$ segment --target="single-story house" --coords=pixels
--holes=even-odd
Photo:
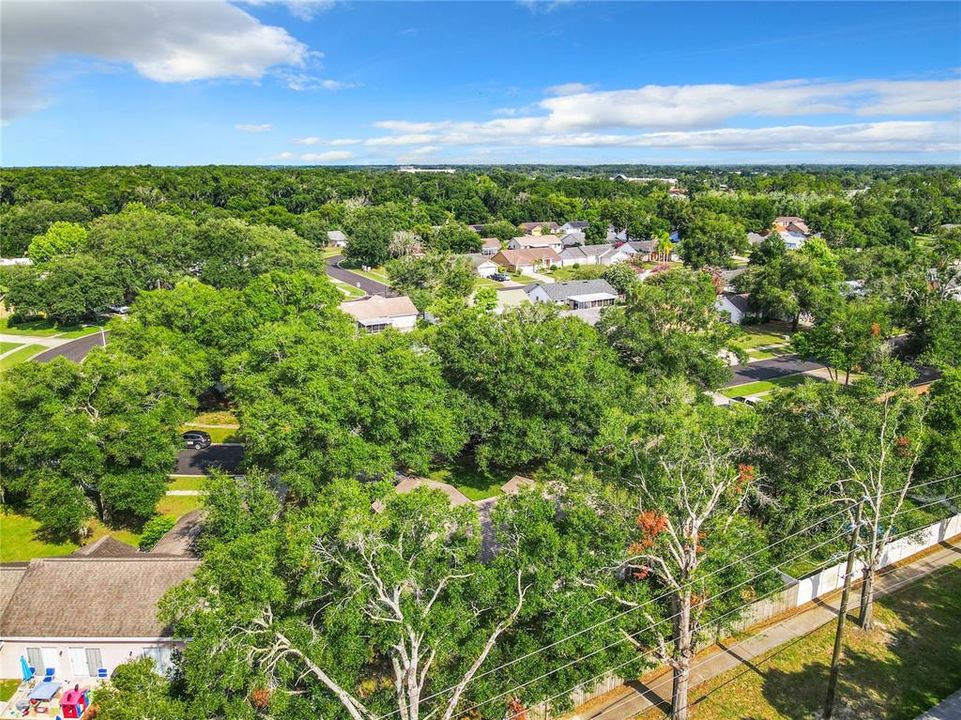
[[[534,248],[515,250],[503,250],[493,256],[492,261],[501,267],[513,272],[537,272],[544,269],[548,269],[560,264],[560,257],[556,251],[548,247],[543,248]]]
[[[564,249],[560,254],[560,263],[562,267],[577,265],[591,265],[595,264],[608,265],[628,260],[637,252],[629,243],[618,246],[610,244],[574,246]]]
[[[54,669],[55,681],[82,682],[97,677],[103,668],[109,676],[120,663],[144,656],[153,657],[159,669],[167,669],[173,651],[183,644],[173,637],[172,628],[163,625],[157,618],[157,602],[171,588],[187,580],[201,564],[197,558],[144,553],[110,538],[105,538],[69,556],[34,559],[30,562],[0,566],[0,677],[21,678],[23,662],[42,675],[47,668]]]
[[[512,238],[508,243],[508,249],[513,250],[519,250],[535,248],[550,248],[559,253],[563,248],[562,241],[560,237],[556,235],[548,235],[528,235]]]
[[[742,324],[750,314],[749,305],[748,294],[722,293],[716,297],[715,307],[719,312],[728,314],[729,323],[737,324]]]
[[[564,248],[568,247],[586,244],[586,234],[582,231],[570,231],[561,234],[561,243]]]
[[[496,263],[493,262],[490,256],[480,253],[473,253],[460,256],[467,259],[471,264],[477,274],[481,277],[487,278],[496,273],[499,269]]]
[[[415,326],[419,312],[408,296],[401,296],[389,298],[377,295],[372,295],[359,300],[345,301],[340,304],[340,309],[354,318],[359,328],[369,333],[380,332],[392,327],[402,332],[411,331]]]
[[[633,249],[639,258],[646,262],[659,262],[678,261],[679,259],[672,240],[671,249],[668,253],[660,249],[661,245],[659,240],[649,239],[647,240],[639,240],[626,243],[624,247],[628,246]]]
[[[560,226],[558,229],[559,234],[573,233],[577,232],[584,233],[590,224],[588,221],[570,221]]]
[[[804,219],[796,216],[780,216],[775,218],[773,223],[775,231],[782,232],[796,232],[808,237],[812,234]]]
[[[501,250],[501,244],[499,238],[482,238],[481,243],[481,253],[488,256],[492,256]]]
[[[477,234],[483,233],[486,226],[486,224],[469,224],[468,227],[475,232],[479,233]]]
[[[753,246],[757,246],[763,243],[767,236],[762,234],[751,232],[747,232],[747,238],[748,244],[753,247]]]
[[[563,305],[573,310],[585,309],[602,307],[614,304],[618,297],[617,291],[604,279],[567,281],[548,284],[542,283],[534,283],[523,288],[532,302],[544,302]]]
[[[626,230],[617,231],[613,226],[609,226],[608,228],[605,242],[611,244],[622,242],[627,242],[628,238]]]
[[[344,247],[348,244],[348,240],[345,234],[339,230],[327,231],[328,245],[336,247]]]
[[[518,227],[527,235],[555,234],[559,228],[557,223],[550,221],[537,221],[521,223]]]

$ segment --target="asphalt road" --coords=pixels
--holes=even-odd
[[[204,476],[208,470],[218,467],[229,473],[235,472],[243,459],[244,446],[233,444],[214,444],[203,450],[185,449],[180,451],[174,474]]]
[[[343,269],[338,265],[343,259],[343,255],[336,255],[327,259],[327,274],[331,277],[346,283],[354,287],[358,287],[369,295],[373,295],[390,296],[391,290],[389,286]]]
[[[100,332],[95,333],[47,350],[33,357],[33,360],[39,362],[48,362],[58,357],[64,357],[69,360],[79,363],[85,358],[92,348],[101,346],[104,342]],[[109,335],[109,332],[105,332],[104,335]]]
[[[731,387],[764,380],[768,380],[798,373],[811,371],[824,367],[820,363],[801,360],[797,355],[787,355],[742,365],[731,366],[732,377],[725,387]]]

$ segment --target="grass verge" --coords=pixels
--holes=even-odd
[[[961,687],[961,663],[957,662],[961,644],[961,560],[894,594],[881,599],[876,609],[876,628],[866,633],[849,624],[845,632],[845,649],[841,665],[835,716],[840,720],[883,718],[887,720],[912,720]],[[824,699],[835,628],[832,622],[805,636],[785,644],[743,666],[723,674],[691,691],[691,720],[762,720],[803,719],[819,717]],[[640,716],[643,720],[665,717],[660,710],[652,710]]]
[[[21,347],[22,343],[8,342],[0,341],[0,353],[5,353],[14,349]]]
[[[31,344],[24,346],[0,359],[0,371],[5,370],[27,360],[37,354],[47,349],[44,346]]]
[[[807,380],[816,381],[820,381],[819,378],[801,374],[795,374],[773,379],[768,381],[759,381],[726,388],[719,391],[722,395],[731,398],[741,396],[749,396],[769,392],[778,387],[792,387],[800,384]]]

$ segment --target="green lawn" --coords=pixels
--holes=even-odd
[[[10,317],[0,319],[0,332],[8,334],[27,335],[46,337],[59,336],[71,338],[83,336],[99,330],[99,324],[61,326],[51,320],[39,319],[25,321],[13,324]]]
[[[8,355],[0,359],[0,371],[5,370],[30,358],[34,355],[39,353],[47,349],[43,346],[30,344],[32,345],[26,345]]]
[[[0,340],[0,354],[5,353],[19,347],[21,347],[22,343],[6,342]]]
[[[541,281],[526,275],[519,273],[509,273],[510,279],[516,282],[523,284],[527,284],[536,283]]]
[[[559,282],[563,281],[600,278],[608,268],[602,265],[586,265],[576,268],[571,266],[555,268],[548,275]]]
[[[344,268],[349,270],[349,272],[356,274],[383,284],[389,284],[389,277],[382,267],[377,267],[367,271],[357,268]]]
[[[789,340],[786,336],[787,332],[776,326],[771,324],[767,324],[756,326],[742,326],[741,329],[747,334],[734,342],[734,344],[742,349],[747,350],[759,347],[775,345],[783,345]]]
[[[21,683],[21,679],[2,679],[0,682],[0,702],[5,702],[11,698]]]
[[[759,350],[761,349],[751,349],[747,351],[748,356],[750,360],[762,360],[789,354],[791,352],[784,346],[778,348]]]
[[[346,299],[358,299],[364,297],[366,293],[359,288],[337,280],[333,280],[334,286],[344,294]]]
[[[200,507],[200,496],[173,496],[167,495],[162,498],[158,504],[157,509],[158,514],[166,515],[177,518]]]
[[[485,473],[466,460],[461,460],[435,470],[428,474],[428,478],[453,485],[472,501],[493,497],[501,494],[500,487],[514,476],[515,472],[506,471]]]
[[[167,490],[201,490],[204,478],[201,476],[187,476],[170,479]]]
[[[792,387],[800,384],[807,380],[820,381],[820,378],[812,377],[802,374],[796,374],[774,379],[767,381],[759,381],[722,389],[719,392],[723,395],[730,398],[742,396],[756,395],[762,393],[769,392],[776,387]]]
[[[325,258],[327,258],[343,254],[344,248],[336,247],[332,247],[328,246],[323,248],[322,253]]]
[[[484,288],[491,287],[497,289],[504,287],[503,283],[488,278],[480,277],[476,277],[475,288],[479,289]]]
[[[912,720],[961,687],[961,664],[958,660],[961,649],[961,561],[878,601],[875,629],[865,633],[851,624],[846,626],[844,651],[834,716],[840,719],[881,718],[888,720]],[[835,629],[832,622],[809,634],[750,661],[750,666],[733,669],[692,690],[690,720],[798,720],[819,717],[823,703]],[[640,717],[646,720],[664,717],[660,710],[651,710]],[[665,688],[666,680],[656,688]]]

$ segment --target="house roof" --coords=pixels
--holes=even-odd
[[[586,243],[586,237],[584,232],[578,231],[571,231],[561,236],[561,242],[563,246],[582,245]]]
[[[103,558],[118,557],[133,557],[141,555],[139,550],[108,535],[103,537],[92,543],[84,546],[73,552],[71,556]]]
[[[571,221],[566,223],[561,227],[567,227],[576,230],[584,230],[591,224],[587,221]]]
[[[327,236],[329,241],[334,242],[347,242],[348,240],[346,236],[342,231],[338,230],[327,231]]]
[[[544,235],[536,236],[526,235],[515,237],[512,241],[524,247],[530,248],[533,247],[548,247],[561,243],[561,237],[554,235]]]
[[[28,568],[28,563],[18,563],[14,564],[8,564],[0,566],[0,615],[1,617],[10,599]]]
[[[749,295],[746,293],[739,294],[735,293],[723,293],[722,297],[738,310],[743,313],[749,312]]]
[[[749,245],[759,245],[765,240],[767,236],[760,234],[752,232],[747,232],[747,238]]]
[[[107,558],[76,556],[36,559],[31,562],[18,583],[0,617],[0,637],[64,638],[69,637],[123,637],[152,638],[168,636],[172,633],[157,620],[157,603],[167,590],[189,578],[200,564],[199,560],[141,554],[137,557],[117,557]]]
[[[617,291],[605,280],[599,279],[591,280],[577,280],[552,283],[533,283],[523,289],[529,294],[535,287],[540,287],[550,299],[556,302],[562,302],[572,297],[602,293],[606,296],[617,297]]]
[[[520,223],[519,227],[527,231],[531,231],[539,227],[546,227],[552,230],[556,230],[559,227],[557,223],[552,221],[535,221]]]
[[[363,323],[378,319],[385,319],[418,315],[418,311],[408,296],[402,296],[387,298],[377,295],[372,295],[363,299],[341,302],[340,309],[353,317],[359,322]]]
[[[617,250],[616,246],[609,244],[605,244],[573,246],[564,249],[559,256],[563,259],[569,259],[593,257],[602,257]]]
[[[547,247],[540,248],[529,248],[514,250],[502,250],[491,258],[496,264],[499,257],[503,263],[515,266],[530,264],[543,260],[548,260],[557,261],[560,257],[554,249]]]
[[[492,238],[482,238],[481,243],[483,248],[500,248],[501,244],[499,239],[491,237]]]
[[[475,269],[485,264],[493,264],[491,257],[480,253],[470,253],[459,256],[468,260]]]

